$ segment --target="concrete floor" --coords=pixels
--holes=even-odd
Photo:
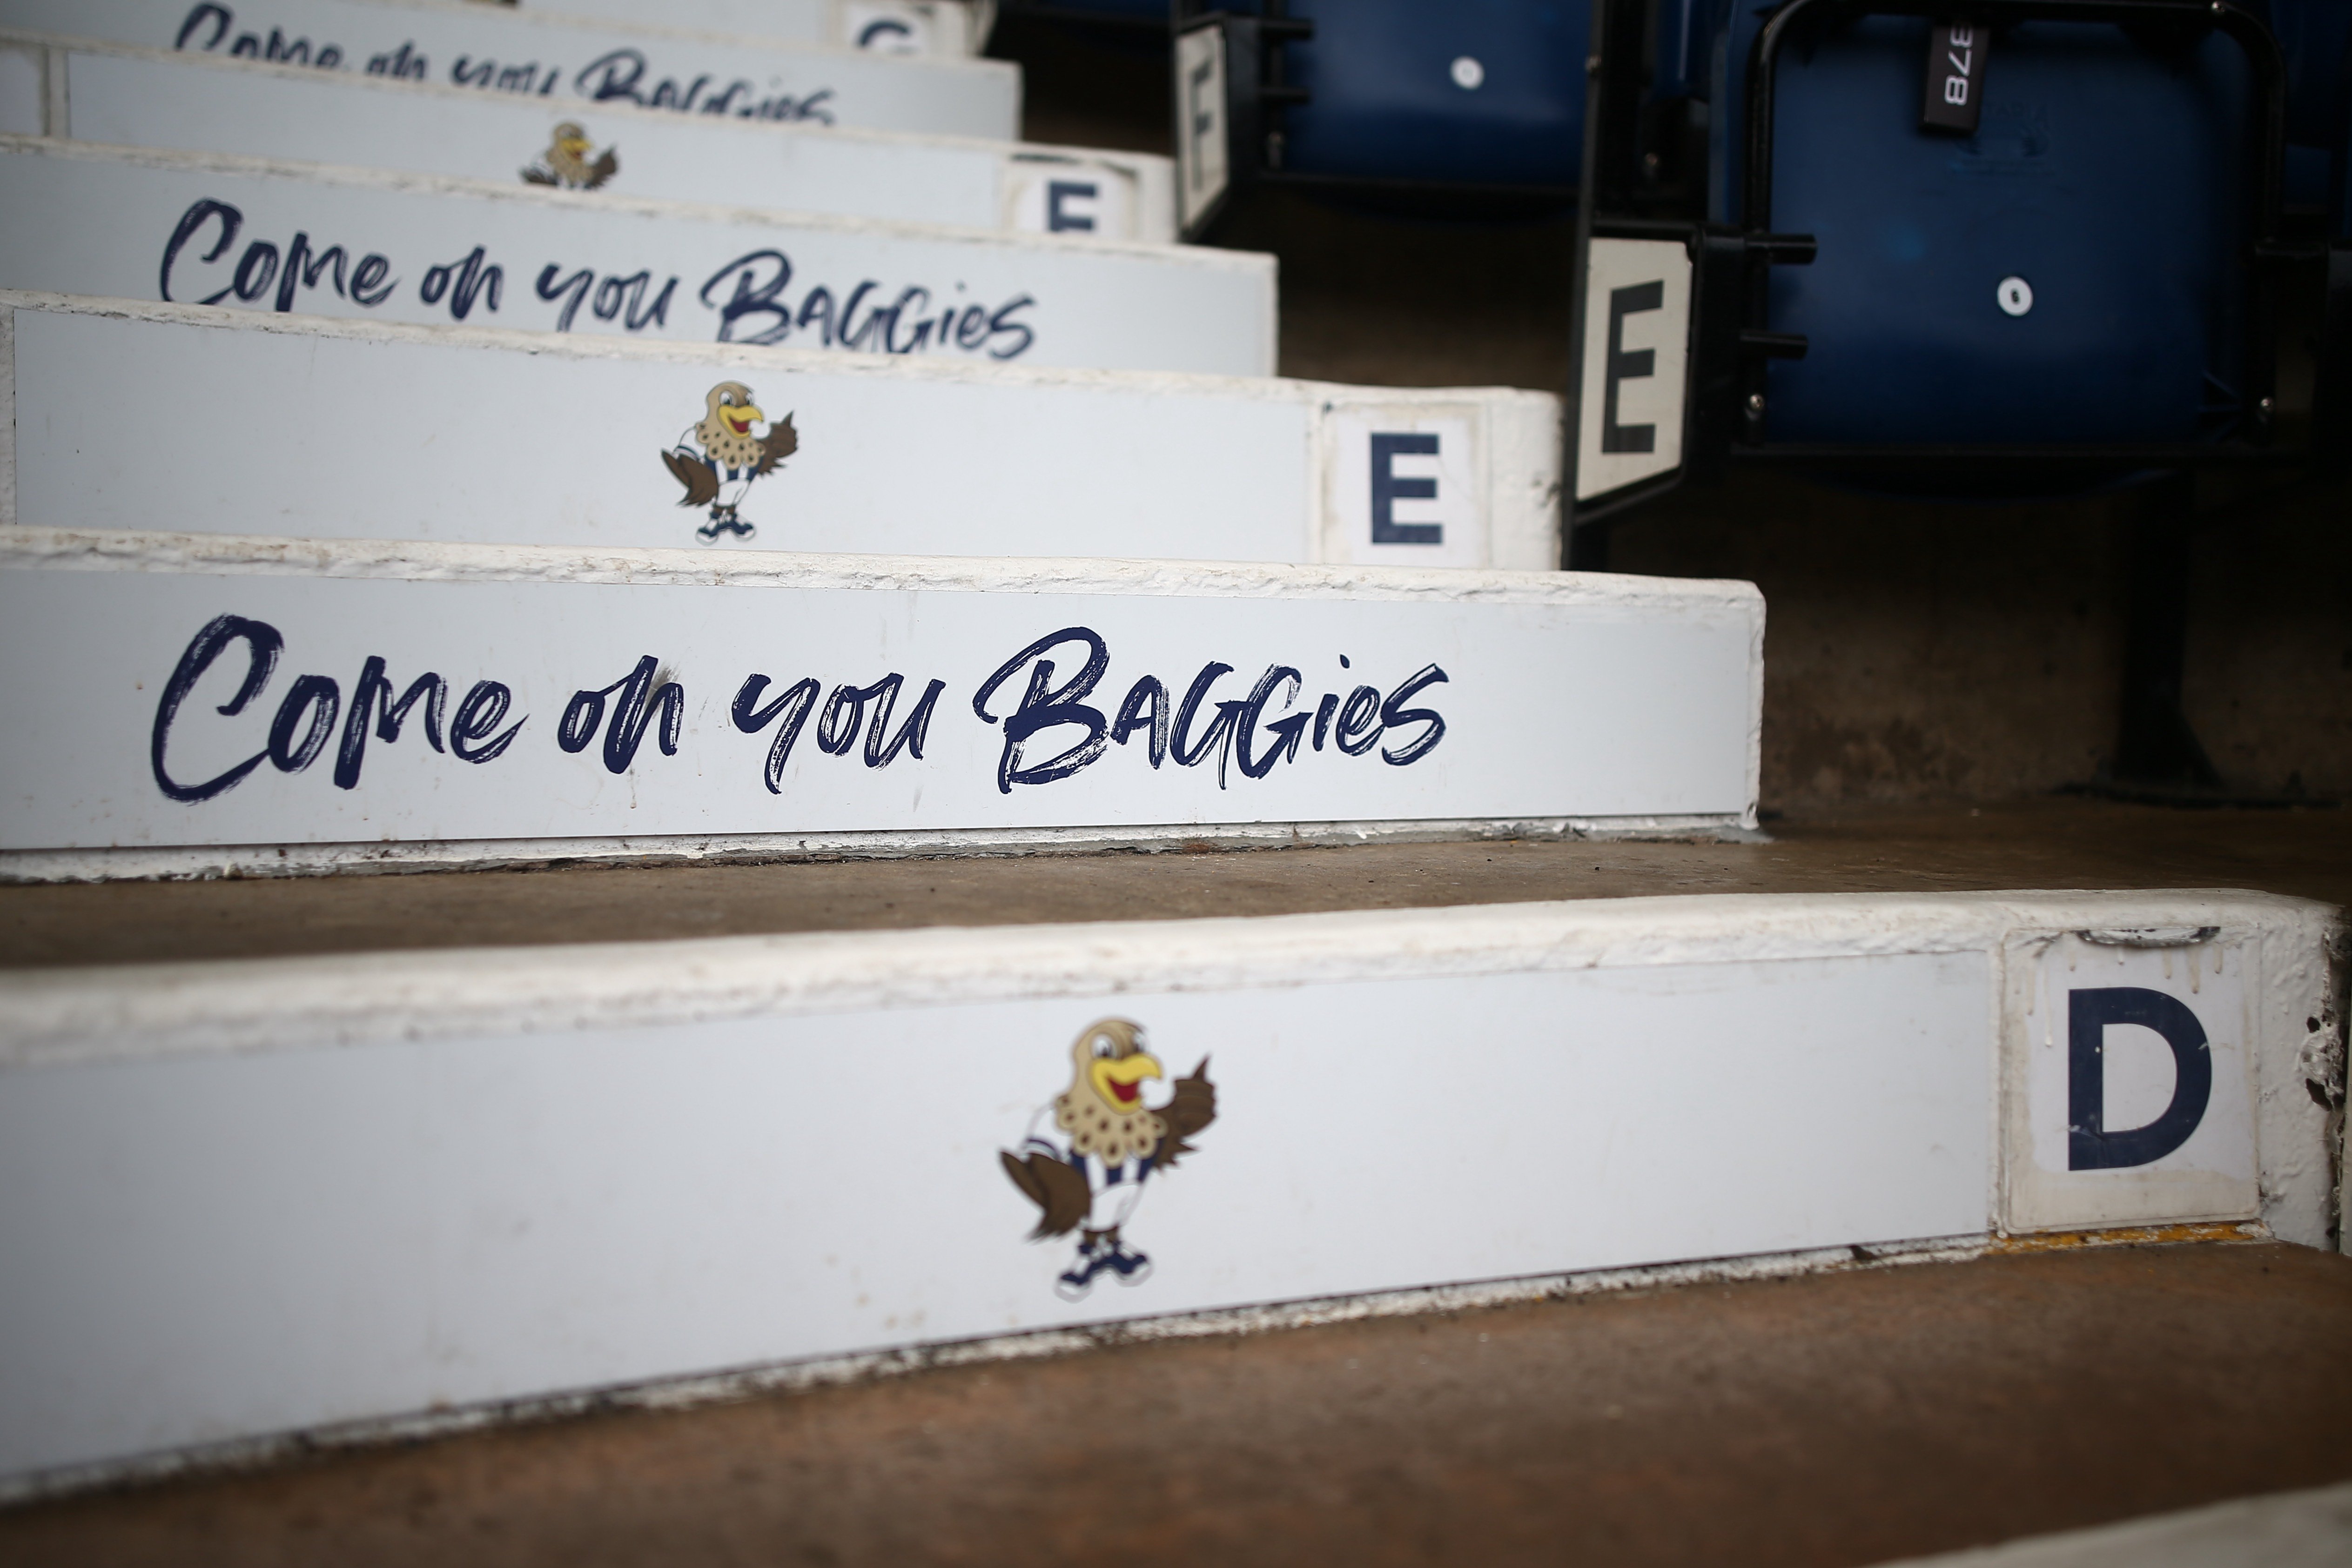
[[[0,967],[812,931],[1243,915],[1701,893],[2215,887],[2252,888],[2352,905],[2352,810],[2174,810],[2063,797],[1993,805],[1854,810],[1769,823],[1773,841],[1762,844],[1508,841],[1276,850],[749,864],[585,866],[543,870],[110,884],[0,886]]]
[[[680,1411],[620,1413],[327,1456],[255,1473],[203,1478],[0,1512],[0,1559],[14,1564],[606,1564],[1364,1563],[1856,1565],[2352,1478],[2352,1259],[2268,1243],[2056,1251],[1607,1296],[1227,1338],[1129,1345],[1039,1361],[970,1366]]]

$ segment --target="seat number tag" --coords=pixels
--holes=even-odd
[[[1989,43],[1989,29],[1978,24],[1937,22],[1930,26],[1922,114],[1922,128],[1973,134],[1979,127],[1982,87]]]

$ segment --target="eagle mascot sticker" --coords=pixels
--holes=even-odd
[[[1144,1082],[1164,1078],[1160,1061],[1149,1051],[1141,1025],[1114,1017],[1087,1025],[1070,1048],[1072,1076],[1068,1088],[1035,1113],[1019,1153],[1000,1151],[1003,1166],[1013,1183],[1041,1211],[1032,1241],[1079,1232],[1076,1256],[1056,1281],[1055,1292],[1067,1301],[1081,1301],[1105,1273],[1126,1285],[1140,1284],[1151,1272],[1150,1260],[1121,1237],[1149,1181],[1194,1150],[1189,1140],[1216,1118],[1216,1090],[1207,1076],[1205,1056],[1189,1076],[1174,1082],[1165,1103],[1148,1103]]]
[[[616,150],[608,148],[592,162],[588,157],[593,146],[583,127],[577,122],[566,121],[555,126],[550,145],[534,162],[521,169],[521,178],[529,184],[592,191],[602,187],[617,173],[619,166]]]
[[[684,487],[681,507],[709,507],[709,520],[696,531],[706,544],[727,533],[749,540],[756,528],[738,517],[738,508],[753,481],[769,474],[798,448],[792,414],[770,426],[748,386],[729,381],[713,387],[706,396],[706,417],[684,431],[677,445],[661,455],[669,472]]]

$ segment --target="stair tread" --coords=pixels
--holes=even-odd
[[[0,232],[0,274],[16,288],[217,303],[229,298],[344,319],[491,325],[664,340],[809,344],[974,361],[1267,375],[1276,369],[1275,261],[1231,252],[657,201],[331,165],[0,136],[0,196],[17,221]],[[294,234],[304,235],[301,268],[278,267],[278,243],[293,256]],[[963,337],[941,337],[949,315]]]
[[[365,76],[0,28],[0,47],[51,49],[74,83],[62,123],[48,121],[45,134],[119,146],[189,149],[514,182],[528,164],[541,177],[614,193],[979,227],[1046,229],[1055,209],[1043,192],[999,192],[1027,172],[1105,183],[1069,194],[1063,222],[1109,237],[1173,242],[1170,161],[1149,154],[726,116],[688,115],[618,101],[573,110],[593,148],[559,173],[543,152],[564,113],[534,98],[430,82]]]
[[[544,98],[557,113],[610,98],[684,112],[733,112],[766,120],[812,119],[856,126],[1011,138],[1019,121],[1020,74],[1009,62],[941,57],[890,57],[809,41],[645,30],[597,19],[478,5],[352,4],[346,0],[299,0],[285,5],[201,7],[187,14],[134,0],[9,0],[0,10],[0,25],[53,35],[316,66],[331,52],[342,70],[404,80],[434,80]]]
[[[1939,1552],[2352,1477],[2352,1451],[2340,1414],[2352,1392],[2352,1260],[2291,1246],[2212,1244],[2084,1249],[1582,1298],[956,1367],[683,1410],[635,1410],[357,1451],[16,1510],[0,1516],[0,1552],[16,1563],[307,1560],[327,1539],[339,1563],[572,1562],[1098,1562],[1106,1542],[1122,1561],[1858,1563]]]
[[[2056,798],[1984,806],[1872,808],[1770,823],[1770,842],[1473,841],[1219,852],[564,866],[539,869],[0,887],[0,967],[220,959],[368,951],[1081,921],[1161,919],[1676,894],[2234,887],[2352,904],[2352,813],[2331,811],[2199,811]]]

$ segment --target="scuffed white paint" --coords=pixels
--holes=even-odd
[[[128,298],[226,299],[247,246],[308,235],[312,258],[339,245],[351,261],[374,252],[389,259],[379,297],[359,299],[327,269],[298,287],[288,303],[308,313],[431,324],[467,322],[695,341],[741,340],[782,330],[845,353],[807,303],[823,287],[835,313],[866,284],[859,321],[870,343],[892,304],[906,300],[904,318],[888,320],[900,350],[945,359],[1018,358],[1034,364],[1268,375],[1276,370],[1276,261],[1244,252],[641,198],[387,170],[0,136],[0,196],[13,221],[0,231],[0,286]],[[178,251],[164,289],[161,264],[176,226],[198,201],[227,202],[243,216],[236,244],[212,254],[225,219],[207,220],[207,240]],[[586,268],[594,279],[646,279],[635,296],[614,296],[604,318],[561,289],[542,295],[538,283],[551,267],[557,282]],[[486,280],[458,312],[457,289],[429,289],[435,272],[472,257],[478,281],[503,269],[495,306]],[[932,329],[917,351],[918,322],[977,308],[977,334],[947,343]],[[247,304],[268,314],[284,286],[282,276]],[[731,322],[723,313],[740,298],[749,313]]]
[[[19,111],[0,80],[0,131],[115,145],[204,151],[320,163],[394,168],[512,184],[563,119],[582,123],[598,150],[619,148],[622,161],[611,193],[983,228],[1021,226],[1005,209],[1005,187],[1028,161],[1045,159],[1082,173],[1096,172],[1129,188],[1131,225],[1104,238],[1173,242],[1172,162],[1153,154],[837,126],[677,114],[617,101],[558,106],[536,98],[205,54],[53,37],[19,29],[0,29],[0,50],[26,59],[53,85],[49,114],[34,99]]]
[[[2324,982],[2336,912],[2313,902],[2247,891],[2058,893],[1701,894],[1201,919],[735,936],[654,943],[584,944],[110,967],[100,984],[84,969],[0,971],[0,1069],[161,1055],[558,1029],[646,1027],[722,1018],[805,1014],[1103,994],[1105,977],[1173,992],[1348,982],[1395,976],[1450,977],[1984,951],[2098,925],[2119,911],[2180,909],[2280,956],[2272,983],[2284,983],[2266,1029],[2306,999],[2313,969]],[[2293,1074],[2303,1033],[2263,1038],[2257,1074],[2265,1085]],[[2281,1124],[2286,1141],[2310,1141],[2307,1125]]]
[[[0,657],[53,673],[0,694],[0,789],[11,801],[0,844],[25,852],[246,846],[241,861],[269,865],[275,845],[477,841],[504,858],[517,841],[668,838],[697,844],[915,832],[945,848],[960,835],[1061,829],[1142,839],[1179,827],[1363,825],[1658,821],[1730,827],[1752,822],[1754,677],[1763,605],[1748,584],[1462,570],[553,549],[47,529],[20,525],[0,538]],[[488,758],[376,735],[353,772],[312,706],[302,758],[247,763],[292,737],[289,702],[328,704],[323,682],[357,693],[364,668],[405,686],[431,671],[445,685],[451,726],[467,694],[495,694],[504,737]],[[247,706],[231,703],[242,665],[204,662],[204,629],[244,625],[282,648]],[[1010,718],[1052,660],[1106,712],[1055,711],[1027,752]],[[659,740],[618,741],[623,683],[668,667]],[[1132,694],[1159,692],[1166,739],[1110,744],[1110,719]],[[792,749],[773,703],[759,719],[746,706],[800,684],[810,706]],[[901,692],[892,720],[853,705],[836,745],[824,716],[866,688]],[[908,735],[919,712],[925,738],[881,751],[874,724]],[[1609,681],[1561,681],[1577,667],[1611,669]],[[226,778],[209,797],[182,787]]]
[[[1151,824],[1116,827],[969,829],[929,831],[591,838],[104,848],[56,852],[0,850],[0,883],[122,880],[184,880],[526,867],[559,862],[639,865],[839,857],[870,859],[1086,853],[1119,850],[1159,852],[1203,844],[1227,849],[1511,840],[1765,841],[1765,835],[1727,813],[1709,816]]]
[[[1739,581],[1613,574],[1047,558],[1006,559],[647,549],[586,551],[564,548],[379,540],[342,540],[21,527],[0,538],[0,570],[154,572],[404,580],[648,584],[719,588],[1196,597],[1232,600],[1422,601],[1465,605],[1539,605],[1627,615],[1677,612],[1760,632],[1763,601],[1754,585]]]
[[[519,7],[528,13],[607,22],[634,28],[656,21],[661,26],[745,37],[820,41],[856,47],[861,24],[887,19],[906,26],[886,52],[893,57],[937,55],[961,57],[979,54],[994,11],[992,0],[667,0],[656,9],[635,0],[529,0]]]
[[[1883,1568],[2338,1568],[2352,1558],[2352,1482],[2329,1487],[2244,1499],[2091,1529],[2030,1537],[1994,1546],[1885,1564]]]
[[[14,481],[0,470],[0,502],[20,524],[142,529],[167,517],[176,529],[525,544],[692,548],[704,513],[677,504],[682,490],[658,456],[703,412],[705,392],[724,378],[746,382],[772,420],[793,416],[801,448],[780,471],[755,483],[744,508],[763,550],[1345,562],[1373,525],[1362,483],[1347,516],[1318,500],[1343,423],[1407,431],[1433,419],[1472,433],[1478,462],[1447,498],[1456,517],[1441,547],[1389,550],[1407,562],[1548,571],[1558,564],[1557,398],[1507,389],[1397,390],[1171,373],[1032,370],[904,358],[410,326],[0,292],[0,319],[19,343],[3,395],[44,412],[20,436]],[[141,462],[91,465],[87,433],[114,420],[124,386],[169,416],[150,423]],[[530,430],[530,462],[515,461],[519,410]]]
[[[581,78],[593,61],[617,49],[635,49],[646,63],[638,91],[650,95],[667,78],[675,96],[701,76],[710,95],[740,79],[746,84],[730,107],[743,109],[781,93],[798,100],[815,99],[823,120],[844,125],[1009,139],[1017,135],[1021,93],[1020,69],[1009,62],[943,57],[897,57],[826,42],[753,38],[636,22],[627,26],[465,0],[236,0],[233,26],[216,40],[201,29],[185,40],[192,52],[212,46],[226,54],[242,34],[307,41],[312,53],[331,46],[342,57],[330,77],[360,77],[376,57],[424,57],[423,80],[450,82],[457,58],[532,71],[531,92],[560,111],[588,102]],[[172,50],[192,7],[142,0],[0,0],[0,26]]]
[[[1992,1219],[2005,956],[2021,943],[2127,925],[2210,925],[2275,987],[2303,953],[2324,971],[2335,912],[2300,901],[2236,892],[1939,895],[1726,895],[1116,925],[845,934],[34,971],[0,975],[0,1246],[23,1265],[0,1277],[0,1464],[21,1491],[223,1440],[264,1450],[272,1433],[543,1407],[615,1387],[648,1403],[956,1355],[1034,1354],[1142,1313],[1186,1333],[1557,1291],[1563,1279],[1755,1255],[1765,1272],[1883,1254],[1964,1252]],[[1023,1247],[1024,1206],[992,1161],[1066,1073],[1069,1036],[1104,1012],[1140,1019],[1174,1071],[1209,1054],[1222,1113],[1183,1169],[1150,1190],[1133,1232],[1161,1265],[1148,1286],[1068,1307],[1050,1296],[1054,1249]],[[2267,1220],[2287,1240],[2322,1240],[2326,1178],[2297,1161],[2323,1140],[2318,1115],[2258,1126]],[[2253,1042],[2257,1090],[2296,1073],[2301,1021]]]
[[[626,1409],[681,1410],[775,1393],[846,1385],[938,1369],[1049,1358],[1121,1345],[1230,1336],[1432,1313],[1454,1313],[1540,1301],[1709,1283],[1793,1279],[1817,1274],[1970,1260],[1987,1254],[1991,1237],[1971,1234],[1862,1247],[1843,1247],[1370,1293],[1210,1312],[1171,1314],[793,1361],[484,1405],[418,1412],[225,1441],[0,1479],[0,1504],[203,1470],[251,1467],[320,1451],[434,1439],[509,1425]]]
[[[16,465],[17,423],[16,414],[16,362],[14,342],[15,310],[0,305],[0,528],[14,527],[17,520],[16,500],[17,487]]]

